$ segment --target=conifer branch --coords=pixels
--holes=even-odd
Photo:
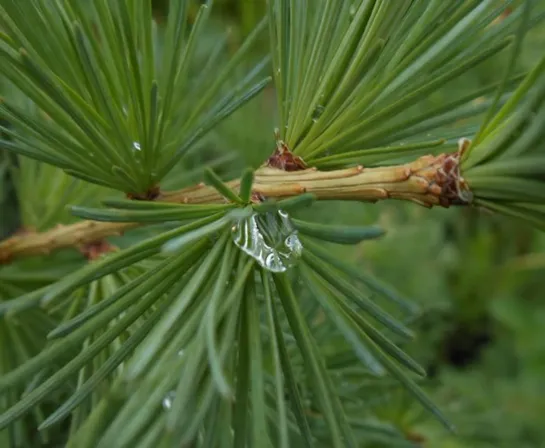
[[[460,156],[467,145],[467,139],[460,142],[460,150],[452,154],[428,155],[406,164],[369,168],[359,166],[329,171],[321,171],[315,168],[299,169],[288,171],[271,166],[271,159],[255,172],[252,196],[256,201],[270,199],[283,199],[307,193],[315,194],[317,200],[343,200],[371,202],[388,199],[394,199],[410,201],[429,208],[434,206],[447,207],[454,205],[468,205],[471,201],[471,194],[467,185],[460,175],[458,165]],[[142,224],[133,222],[121,223],[90,221],[86,220],[68,226],[59,226],[46,232],[17,235],[0,242],[0,263],[6,263],[21,257],[48,254],[55,250],[70,247],[81,247],[86,244],[100,241],[110,236],[119,235]],[[194,186],[171,192],[161,192],[155,197],[155,201],[184,204],[212,204],[225,203],[226,199],[213,187],[201,183]],[[229,187],[238,192],[240,184],[240,178],[226,183]]]

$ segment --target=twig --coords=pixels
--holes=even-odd
[[[346,200],[372,202],[387,199],[394,199],[410,201],[429,208],[435,206],[448,207],[452,205],[468,205],[471,201],[471,195],[459,172],[458,167],[460,152],[456,153],[424,156],[408,164],[384,167],[366,168],[362,166],[330,171],[320,171],[314,168],[287,171],[266,165],[256,171],[253,188],[253,197],[280,199],[291,197],[306,193],[313,193],[318,200]],[[119,235],[142,224],[138,223],[116,223],[89,221],[82,221],[72,225],[60,226],[45,232],[17,235],[0,242],[0,263],[6,263],[21,257],[50,253],[61,248],[76,247],[100,241],[109,236]],[[213,188],[202,183],[179,191],[158,193],[154,200],[164,202],[186,204],[203,204],[224,203],[225,199]],[[237,192],[239,186],[239,180],[233,180],[227,184]],[[460,141],[460,150],[467,146],[467,141]]]

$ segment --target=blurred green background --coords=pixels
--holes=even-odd
[[[545,235],[517,222],[473,209],[427,210],[414,205],[393,202],[373,205],[346,203],[319,205],[313,213],[325,222],[362,223],[378,223],[387,230],[386,236],[375,242],[367,242],[355,248],[341,248],[345,256],[391,283],[422,307],[422,314],[412,325],[418,337],[404,348],[428,369],[430,378],[425,386],[436,402],[459,428],[459,435],[449,435],[428,415],[409,399],[396,393],[387,399],[379,412],[388,419],[400,425],[412,439],[427,447],[545,447],[545,300],[542,293],[545,270]],[[237,154],[219,165],[224,176],[248,165],[258,166],[272,151],[275,116],[275,97],[271,87],[220,126],[185,163],[189,168],[198,166],[219,154]],[[263,15],[266,8],[264,0],[216,0],[214,25],[220,33],[226,28],[231,28],[231,47],[233,51]],[[0,238],[15,232],[21,223],[21,209],[8,166],[13,161],[7,153],[0,153],[1,205]],[[496,79],[503,66],[502,54],[431,96],[429,104],[437,104]],[[545,41],[545,26],[541,25],[528,34],[518,68],[529,68],[543,52]],[[157,0],[156,5],[157,18],[163,16],[168,0]],[[260,54],[267,52],[267,42],[264,38]],[[25,200],[38,195],[35,191],[26,193]],[[208,34],[211,44],[215,38],[213,30]]]

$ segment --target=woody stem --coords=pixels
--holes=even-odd
[[[286,198],[300,195],[304,193],[313,193],[318,200],[345,200],[373,202],[390,198],[411,201],[426,207],[438,206],[465,205],[469,202],[467,196],[461,197],[460,191],[468,190],[457,172],[458,164],[457,154],[442,154],[437,156],[424,156],[408,164],[374,168],[355,167],[330,171],[320,171],[314,168],[290,172],[265,166],[257,170],[254,178],[253,193],[265,198]],[[141,224],[132,222],[120,223],[82,221],[72,225],[60,226],[45,232],[17,235],[0,242],[0,263],[26,256],[46,254],[61,248],[76,247],[98,241],[110,236],[118,235]],[[205,204],[222,203],[226,200],[213,188],[202,183],[179,191],[163,192],[156,197],[155,201],[186,204]],[[233,180],[227,184],[236,191],[239,186],[239,180]]]

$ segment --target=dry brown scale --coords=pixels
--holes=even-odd
[[[82,254],[87,260],[92,261],[99,259],[103,255],[107,253],[116,251],[119,249],[110,243],[105,239],[100,239],[102,240],[86,243],[79,246],[79,250]]]

